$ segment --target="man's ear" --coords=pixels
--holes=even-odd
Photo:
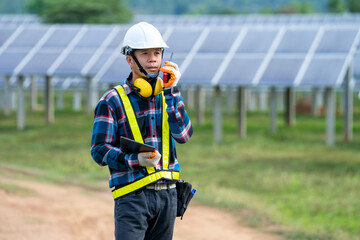
[[[130,55],[126,55],[126,60],[129,65],[131,69],[133,69],[133,65],[134,63],[133,59]]]

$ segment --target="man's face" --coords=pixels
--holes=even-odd
[[[135,56],[138,60],[140,64],[145,70],[148,74],[153,73],[158,73],[159,70],[161,65],[162,57],[162,52],[160,48],[155,48],[157,49],[138,49],[134,50],[134,54]],[[133,58],[129,55],[128,54],[126,58],[132,70],[133,74],[133,80],[134,80],[140,77],[146,77],[140,70]]]

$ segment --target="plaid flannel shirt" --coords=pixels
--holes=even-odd
[[[133,139],[130,127],[120,97],[115,89],[111,89],[102,96],[95,109],[91,146],[91,154],[96,163],[102,166],[108,166],[110,173],[109,187],[123,185],[134,181],[147,175],[146,169],[138,164],[137,154],[122,152],[120,148],[120,136],[124,136]],[[124,82],[123,87],[131,102],[144,142],[149,145],[154,146],[162,155],[162,127],[161,123],[162,115],[161,94],[154,97],[145,99],[139,96]],[[172,170],[180,171],[180,166],[177,160],[175,145],[175,140],[179,143],[186,143],[190,138],[193,132],[192,124],[186,112],[180,92],[176,86],[163,91],[167,105],[167,111],[170,130],[170,144],[169,169]],[[161,160],[156,168],[161,170]]]

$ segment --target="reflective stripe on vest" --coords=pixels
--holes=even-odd
[[[165,98],[162,93],[162,148],[163,170],[158,171],[153,167],[146,167],[148,175],[138,180],[123,187],[113,191],[113,195],[114,199],[146,186],[161,179],[178,180],[179,178],[179,172],[171,171],[167,171],[169,164],[170,144],[170,137],[168,119],[168,114],[166,114],[166,106]],[[143,139],[141,135],[140,131],[131,103],[122,86],[120,85],[115,87],[122,101],[130,126],[134,139],[134,140],[139,142],[144,143]]]
[[[114,200],[115,199],[122,196],[142,188],[158,180],[163,179],[175,180],[179,180],[179,172],[173,171],[158,171],[154,173],[153,173],[142,178],[123,187],[115,190],[112,192],[113,196]]]
[[[134,140],[139,142],[144,143],[136,118],[130,101],[123,88],[121,85],[119,85],[114,88],[118,91],[118,92],[120,96],[123,103],[124,107],[130,126],[134,139]],[[152,173],[155,172],[155,168],[153,167],[146,167],[148,173]]]

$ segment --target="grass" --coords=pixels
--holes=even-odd
[[[338,116],[337,123],[337,144],[333,147],[325,146],[325,119],[306,116],[298,116],[296,127],[285,127],[279,119],[279,130],[273,134],[269,132],[269,120],[267,114],[259,113],[249,113],[248,118],[248,137],[242,141],[236,137],[236,120],[233,116],[224,120],[224,141],[217,146],[212,143],[211,129],[213,124],[209,121],[202,126],[195,127],[195,134],[190,144],[177,147],[181,152],[183,175],[194,181],[202,193],[197,196],[200,200],[210,204],[224,206],[233,211],[244,209],[249,210],[257,216],[242,220],[246,221],[251,220],[252,224],[258,226],[269,224],[279,224],[292,230],[280,231],[287,239],[358,239],[360,232],[360,207],[357,200],[360,196],[358,190],[360,186],[360,161],[359,134],[360,120],[356,112],[354,122],[354,140],[350,143],[342,143],[342,119]],[[210,114],[207,119],[211,119]]]
[[[29,170],[23,175],[27,176],[31,175],[36,178],[50,180],[54,182],[65,182],[70,181],[74,183],[83,185],[90,188],[101,188],[108,177],[108,173],[91,160],[90,151],[90,145],[92,125],[92,117],[82,112],[73,112],[69,110],[56,112],[55,124],[51,125],[45,125],[45,114],[42,112],[28,112],[26,117],[26,129],[23,131],[18,131],[16,127],[16,117],[14,113],[8,117],[0,116],[0,142],[2,143],[0,149],[0,163],[7,168],[12,169],[17,166],[21,166]],[[31,174],[27,173],[31,171]]]
[[[348,143],[343,142],[342,116],[338,116],[336,122],[336,146],[330,147],[325,145],[325,117],[313,117],[305,115],[297,116],[296,125],[292,127],[285,126],[279,113],[277,133],[270,133],[268,113],[256,112],[248,112],[247,138],[239,139],[236,134],[237,120],[235,114],[224,118],[224,141],[218,145],[213,142],[213,132],[212,113],[207,111],[205,124],[196,126],[193,109],[188,111],[194,122],[194,135],[188,144],[177,144],[178,155],[182,168],[182,178],[190,182],[197,188],[196,199],[202,203],[221,207],[232,211],[242,223],[281,234],[286,239],[359,239],[360,233],[360,205],[358,204],[360,184],[360,112],[357,107],[354,114],[354,140]],[[92,117],[82,112],[73,112],[68,106],[65,110],[57,111],[54,125],[45,125],[45,116],[43,112],[27,112],[26,128],[23,132],[16,129],[16,115],[5,116],[0,112],[0,174],[8,174],[9,169],[15,172],[23,172],[22,177],[30,177],[60,183],[64,181],[104,190],[108,174],[107,169],[96,165],[89,154],[92,125]],[[353,104],[359,107],[359,99]]]
[[[21,196],[26,196],[33,195],[36,193],[33,190],[26,188],[23,187],[15,184],[8,183],[4,183],[0,182],[0,189],[1,189],[5,191],[10,193],[11,194],[17,194]]]

